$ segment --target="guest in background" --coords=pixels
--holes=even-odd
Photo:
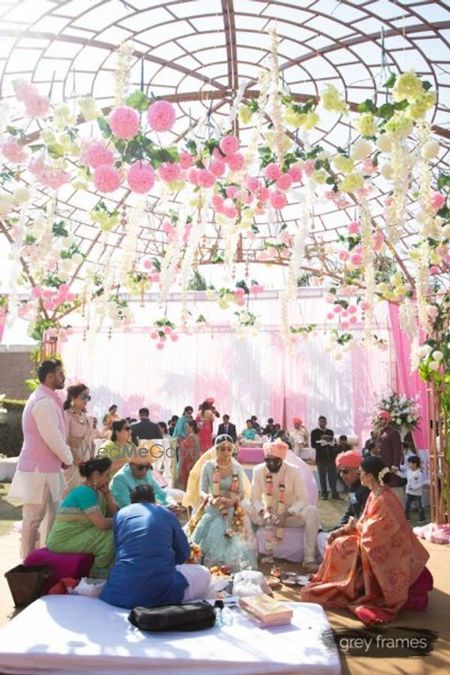
[[[405,469],[407,468],[406,464],[408,461],[409,457],[418,457],[416,449],[411,447],[409,443],[407,442],[402,442],[402,468]]]
[[[247,419],[249,420],[246,420],[246,427],[241,433],[241,438],[248,441],[252,441],[256,440],[257,432],[253,424],[251,419]]]
[[[103,437],[101,432],[98,428],[98,421],[97,417],[88,415],[90,422],[92,433],[93,440],[94,439],[98,439]]]
[[[179,418],[176,423],[173,432],[173,436],[177,438],[179,442],[180,441],[187,436],[188,432],[187,427],[187,423],[193,419],[193,410],[192,406],[186,406],[183,411],[183,414]]]
[[[266,436],[270,438],[271,438],[274,431],[274,419],[270,417],[269,419],[268,417],[267,423],[263,430],[262,431],[262,435]]]
[[[262,429],[258,421],[258,419],[256,415],[252,415],[250,419],[251,419],[252,424],[256,431],[258,435],[261,435]]]
[[[110,438],[112,430],[112,425],[114,421],[119,421],[120,417],[118,413],[118,407],[115,403],[109,407],[108,412],[104,415],[103,420],[103,428],[102,433],[104,438]]]
[[[47,539],[47,548],[57,553],[92,553],[95,557],[94,566],[91,571],[91,576],[106,577],[114,560],[114,549],[112,527],[113,517],[117,510],[117,505],[114,500],[109,489],[111,461],[108,457],[90,459],[79,466],[80,475],[85,479],[85,483],[72,489],[62,502],[52,528]]]
[[[160,427],[149,419],[149,408],[144,407],[139,410],[139,421],[132,423],[131,428],[132,440],[137,445],[139,440],[146,440],[161,439],[162,437]]]
[[[168,429],[168,425],[163,421],[158,422],[158,424],[160,430],[162,439],[169,439],[169,440],[173,437],[169,434]]]
[[[393,473],[389,485],[392,490],[397,496],[402,504],[404,504],[404,481],[399,474],[399,469],[402,462],[402,449],[400,433],[392,427],[392,418],[389,412],[385,411],[381,411],[378,416],[378,425],[379,429],[375,451],[381,458],[384,462],[386,466],[390,468]]]
[[[104,457],[109,457],[112,463],[111,470],[111,475],[113,475],[125,464],[131,456],[136,456],[137,450],[135,445],[131,440],[131,427],[126,419],[112,422],[112,429],[111,440],[104,442],[98,451],[98,455]]]
[[[72,452],[66,441],[66,430],[61,402],[56,392],[64,388],[65,377],[61,361],[56,359],[42,361],[38,371],[39,385],[29,398],[23,412],[22,421],[24,440],[9,493],[10,497],[23,502],[21,540],[21,554],[23,559],[36,548],[39,528],[44,521],[46,529],[50,529],[54,519],[57,505],[63,494],[65,485],[62,469],[71,465],[73,461]],[[44,541],[46,532],[40,532]]]
[[[280,431],[281,430],[281,426],[279,423],[275,423],[273,426],[273,430],[271,436],[271,440],[273,441],[277,439]]]
[[[176,425],[179,418],[180,417],[176,415],[172,415],[172,416],[168,422],[167,427],[167,432],[168,432],[170,436],[174,436],[174,430]]]
[[[219,425],[218,430],[218,435],[224,434],[228,435],[232,438],[234,443],[236,442],[237,438],[236,426],[230,422],[230,416],[226,413],[222,418],[223,422]]]
[[[195,421],[197,422],[198,428],[198,434],[201,452],[204,453],[213,446],[213,424],[214,418],[219,415],[214,407],[214,398],[208,398],[199,406],[199,410]]]
[[[390,622],[407,602],[410,588],[419,576],[427,572],[425,567],[429,554],[409,528],[399,500],[387,485],[391,474],[380,457],[369,457],[362,460],[360,471],[360,482],[371,490],[363,513],[359,520],[350,519],[348,523],[333,534],[333,539],[326,548],[323,563],[310,583],[302,589],[301,596],[303,601],[317,603],[324,607],[350,610],[365,624]]]
[[[70,447],[72,453],[73,461],[72,465],[65,469],[64,474],[67,484],[66,493],[83,482],[78,469],[80,464],[93,458],[94,454],[94,447],[93,443],[94,433],[91,420],[86,413],[87,402],[91,400],[88,387],[83,384],[71,385],[67,390],[67,398],[63,405],[67,442]]]
[[[292,421],[293,427],[288,432],[288,436],[291,446],[291,448],[296,456],[302,458],[303,451],[308,447],[309,441],[309,435],[308,431],[304,425],[302,419],[298,417],[294,417]]]
[[[287,433],[285,429],[280,429],[277,433],[273,441],[280,441],[284,443],[288,446],[288,449],[292,449],[292,447]]]
[[[352,447],[348,441],[348,439],[347,435],[343,434],[341,434],[338,438],[338,440],[336,444],[336,452],[341,453],[347,452],[351,450],[353,448]]]
[[[376,432],[371,430],[370,434],[370,438],[366,440],[362,452],[363,457],[367,457],[373,455],[374,453],[375,448],[376,444]]]
[[[111,480],[111,491],[116,502],[119,508],[123,508],[131,503],[131,493],[138,485],[150,485],[156,497],[157,502],[162,506],[171,507],[176,507],[176,502],[168,494],[166,491],[161,488],[153,477],[151,471],[152,466],[151,461],[151,453],[149,449],[145,448],[138,448],[136,454],[129,458],[126,464],[120,468]]]
[[[336,483],[337,475],[335,462],[336,454],[336,449],[333,430],[327,428],[327,420],[325,416],[321,415],[318,419],[318,428],[314,429],[311,434],[311,444],[316,452],[316,462],[320,481],[321,497],[324,501],[328,499],[328,495],[327,478],[332,495],[332,499],[340,500],[341,499],[337,492]]]
[[[110,604],[130,609],[137,606],[154,607],[203,599],[207,597],[210,585],[210,571],[201,565],[185,564],[190,557],[190,548],[187,538],[175,516],[165,509],[155,504],[155,499],[151,486],[141,485],[134,489],[131,498],[132,503],[117,514],[114,525],[114,534],[116,553],[116,560],[107,582],[101,592],[100,599]]]
[[[197,424],[193,419],[188,424],[188,435],[180,442],[180,454],[178,476],[178,480],[179,486],[182,490],[186,490],[189,475],[192,468],[202,453],[201,452],[198,432],[199,432]]]

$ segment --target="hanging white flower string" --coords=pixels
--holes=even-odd
[[[374,252],[372,238],[372,227],[370,213],[366,199],[361,199],[359,207],[361,230],[361,242],[363,250],[363,262],[365,289],[364,331],[364,339],[367,345],[373,343],[373,322],[374,304],[376,285],[374,263]]]
[[[270,75],[268,71],[264,69],[261,72],[259,76],[259,91],[260,91],[257,103],[258,107],[257,112],[251,116],[251,121],[253,125],[248,145],[245,154],[246,163],[248,168],[249,168],[258,161],[258,148],[260,141],[263,124],[265,120],[265,114],[270,91]]]
[[[285,153],[284,148],[285,131],[283,123],[283,109],[281,103],[281,94],[279,86],[280,82],[280,75],[278,61],[278,37],[276,27],[270,29],[271,43],[271,81],[270,104],[270,115],[273,125],[274,130],[273,141],[274,150],[280,165],[283,163]]]
[[[114,105],[117,106],[124,105],[126,102],[128,94],[132,61],[133,47],[127,42],[123,42],[119,47],[117,51],[116,66],[114,73]]]
[[[25,234],[25,224],[27,220],[32,197],[30,193],[28,200],[21,204],[19,220],[13,228],[13,235],[10,250],[8,257],[10,262],[10,270],[11,268],[10,279],[8,309],[6,324],[10,329],[13,325],[17,318],[18,307],[19,281],[21,274],[22,266],[21,259],[21,250]]]
[[[391,164],[393,191],[391,197],[389,198],[386,213],[387,228],[389,240],[393,243],[397,242],[403,233],[406,216],[406,200],[410,183],[410,177],[411,166],[410,151],[404,139],[394,136],[391,145]]]

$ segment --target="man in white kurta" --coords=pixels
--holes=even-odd
[[[292,421],[294,427],[288,430],[288,437],[291,444],[291,448],[295,455],[301,458],[305,458],[308,454],[307,450],[309,441],[309,436],[308,431],[299,417],[294,417]]]
[[[65,482],[62,469],[72,464],[73,459],[70,447],[66,444],[66,431],[61,402],[55,391],[64,387],[65,377],[61,362],[55,358],[43,362],[39,367],[38,374],[40,384],[29,398],[25,407],[22,420],[24,440],[17,467],[8,496],[23,502],[23,517],[21,543],[21,554],[23,559],[36,548],[38,532],[42,522],[46,532],[40,531],[44,542],[54,519],[57,505],[63,494],[65,487]]]
[[[278,541],[282,541],[286,528],[298,528],[304,526],[304,548],[303,564],[310,572],[317,568],[315,556],[316,544],[316,538],[319,527],[319,516],[317,508],[309,504],[307,489],[303,479],[297,467],[285,461],[288,447],[285,443],[278,441],[264,445],[265,463],[256,466],[253,471],[251,499],[255,522],[261,526],[266,526],[266,537],[275,537]],[[266,545],[266,551],[271,547]]]

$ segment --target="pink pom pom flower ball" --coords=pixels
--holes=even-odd
[[[270,163],[272,164],[267,165],[264,171],[264,175],[268,180],[273,181],[277,180],[280,176],[281,175],[281,171],[278,165],[274,163]]]
[[[112,111],[109,117],[109,125],[114,135],[123,140],[129,140],[135,137],[138,133],[140,129],[140,119],[136,110],[128,106],[119,106]]]
[[[114,153],[101,141],[94,141],[87,146],[82,155],[82,160],[88,167],[95,168],[101,165],[112,165],[114,160]]]
[[[147,112],[147,117],[150,128],[155,131],[160,132],[169,131],[174,125],[176,117],[175,108],[170,102],[163,100],[158,100],[150,105]]]
[[[138,161],[132,163],[129,169],[127,178],[130,189],[134,192],[142,194],[149,192],[153,186],[155,181],[155,176],[152,166],[147,162]]]
[[[109,165],[100,165],[94,170],[93,181],[96,189],[103,193],[114,192],[120,186],[121,180],[119,172],[114,168]]]
[[[273,208],[278,209],[283,209],[287,204],[287,200],[285,194],[282,192],[277,191],[270,194],[270,201]]]
[[[239,140],[236,136],[232,135],[227,135],[222,138],[219,144],[220,149],[223,154],[227,156],[235,154],[239,149],[240,145]]]

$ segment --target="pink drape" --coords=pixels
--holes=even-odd
[[[138,408],[146,404],[154,421],[165,420],[174,413],[179,414],[187,404],[197,407],[206,397],[213,397],[220,414],[229,413],[239,433],[244,428],[246,419],[254,413],[264,425],[269,416],[291,428],[293,416],[300,416],[310,431],[316,426],[318,415],[326,415],[330,427],[338,434],[357,435],[362,444],[368,436],[375,400],[392,389],[389,351],[366,351],[356,347],[339,360],[326,349],[327,336],[321,333],[286,348],[279,331],[262,330],[247,340],[240,340],[231,332],[207,332],[181,337],[178,342],[170,342],[163,351],[158,351],[148,334],[148,329],[134,328],[125,333],[98,334],[94,350],[83,339],[82,330],[75,330],[60,347],[69,384],[82,381],[90,387],[92,400],[88,409],[100,419],[111,404],[117,403],[121,415],[136,415]],[[215,431],[220,420],[214,420]]]
[[[429,446],[429,435],[428,437],[429,423],[427,413],[427,401],[426,384],[420,377],[417,371],[410,373],[411,338],[400,328],[399,315],[399,306],[389,302],[389,312],[392,334],[396,357],[396,362],[398,389],[399,393],[418,400],[421,420],[419,429],[415,430],[413,433],[414,442],[419,449],[427,449]]]

